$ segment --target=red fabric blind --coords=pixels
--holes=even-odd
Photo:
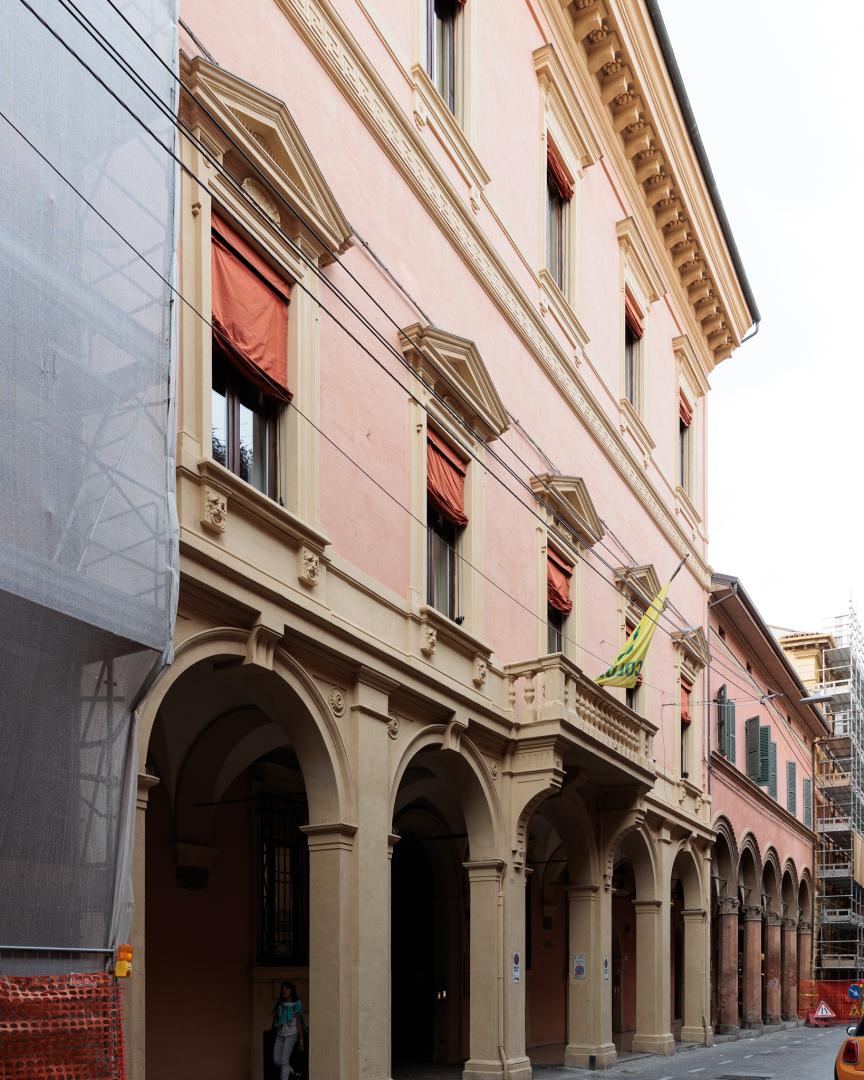
[[[625,318],[627,325],[633,334],[637,339],[641,339],[644,333],[644,328],[643,313],[635,301],[628,288],[625,292]]]
[[[547,144],[547,173],[553,185],[556,189],[561,199],[568,202],[573,198],[574,192],[573,186],[562,165],[553,147]]]
[[[287,401],[291,398],[287,383],[287,324],[289,285],[265,262],[245,239],[224,220],[214,214],[212,230],[212,322],[214,335],[230,360],[242,370],[244,375],[270,396]]]
[[[431,429],[427,429],[427,491],[429,499],[440,513],[453,524],[462,527],[466,526],[469,520],[465,513],[464,500],[464,487],[466,471],[465,463],[459,458],[446,442]]]
[[[560,557],[553,550],[547,549],[547,588],[548,604],[551,608],[566,614],[572,610],[572,601],[570,597],[570,582],[574,568],[572,564]]]
[[[683,394],[679,391],[679,414],[681,422],[687,427],[691,426],[693,413],[692,407]]]
[[[682,680],[681,685],[681,720],[682,724],[689,725],[692,720],[690,712],[690,701],[692,690],[692,685]]]

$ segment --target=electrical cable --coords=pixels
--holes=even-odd
[[[168,109],[142,77],[79,9],[72,0],[57,0],[68,13],[72,7],[77,14],[73,16],[87,31],[102,48],[151,99],[163,112],[173,125],[187,137],[234,188],[240,198],[272,228],[276,231],[320,279],[376,339],[445,409],[458,424],[465,423],[445,398],[413,368],[402,353],[395,349],[320,269],[279,226],[275,225],[222,165],[175,114]],[[113,0],[106,0],[112,8],[166,69],[180,86],[223,134],[242,157],[257,171],[255,164],[218,121],[185,85],[176,73],[158,54],[116,5]],[[134,114],[86,64],[75,52],[32,8],[26,0],[19,0],[61,43],[116,100],[126,109],[163,149],[171,155],[196,184],[203,186],[199,178]],[[401,333],[399,325],[349,268],[339,260],[339,253],[330,249],[311,224],[303,219],[303,224],[393,326]],[[566,526],[554,508],[540,499],[538,493],[507,464],[494,449],[487,444],[487,451],[532,499],[546,508],[554,520]],[[318,304],[406,394],[428,413],[428,408],[413,395],[379,359],[360,343],[320,300],[315,298]],[[469,448],[457,439],[457,445],[483,469],[545,525],[540,515],[529,506]],[[677,633],[686,632],[692,628],[676,610],[685,626],[679,627],[664,606],[660,617],[667,620]],[[581,560],[623,596],[627,595],[594,567],[587,559],[587,553],[583,553]],[[531,467],[502,437],[501,442],[528,472],[533,474]],[[617,568],[608,563],[592,547],[590,554],[615,575]],[[264,176],[264,183],[278,199],[280,194]],[[547,482],[543,480],[543,487],[549,493],[554,494]],[[642,597],[646,604],[650,604],[653,597]],[[600,544],[612,554],[611,550],[601,539]],[[300,282],[295,283],[308,294]],[[588,528],[587,524],[579,518],[584,528]],[[659,628],[669,633],[665,628],[658,623]],[[472,434],[478,434],[469,428]]]
[[[135,120],[146,130],[163,149],[171,155],[178,164],[196,183],[201,184],[201,182],[198,177],[187,168],[183,162],[178,160],[176,156],[170,148],[165,146],[152,131],[124,102],[117,97],[117,96],[91,68],[81,58],[51,27],[41,18],[25,0],[20,0],[24,7],[27,8],[42,25],[77,59],[93,78],[100,83],[106,91],[114,97],[123,108],[132,115]],[[78,14],[80,18],[74,15],[72,16],[82,25],[82,19],[86,22],[91,29],[87,31],[97,42],[103,49],[105,51],[110,55],[126,73],[129,77],[133,79],[140,88],[146,92],[157,105],[165,111],[166,108],[159,98],[154,93],[151,88],[148,87],[146,83],[122,57],[118,60],[112,53],[117,51],[113,49],[113,46],[106,47],[102,40],[98,40],[102,36],[98,31],[94,31],[99,37],[94,36],[93,29],[93,25],[80,11],[73,3],[67,4],[64,0],[59,0],[59,1],[66,11],[72,14],[70,10],[70,4]],[[318,430],[320,434],[351,462],[372,482],[383,491],[415,520],[425,529],[426,527],[425,523],[423,522],[412,513],[409,508],[400,503],[376,481],[374,479],[366,470],[340,447],[336,444],[307,417],[301,413],[297,406],[292,403],[292,407],[309,423]],[[389,370],[382,365],[378,358],[374,357],[364,345],[352,334],[350,330],[327,309],[325,305],[321,304],[319,300],[319,305],[340,327],[343,331],[347,333],[350,338],[365,352],[392,378],[394,379],[399,387],[412,398],[414,397],[408,389],[397,379],[393,375]],[[491,584],[497,589],[502,592],[502,594],[507,596],[515,603],[534,616],[539,621],[543,621],[542,618],[525,605],[521,603],[518,599],[514,597],[495,581],[491,579],[476,567],[471,564],[462,556],[458,552],[454,552],[458,558],[475,572]],[[399,359],[400,363],[405,363],[405,358],[388,344],[389,343],[380,338],[376,329],[370,325],[365,319],[353,306],[334,286],[333,290],[343,304],[351,310],[354,315],[360,320],[367,329],[374,333],[388,349],[390,351]],[[65,181],[66,179],[59,171],[55,169],[51,162],[41,154],[38,150],[11,121],[5,114],[0,114],[3,118],[28,144],[45,162],[50,167]],[[160,62],[165,66],[164,62],[161,57],[159,57],[148,43],[141,36],[124,15],[116,7],[112,0],[106,0],[111,6],[130,27],[143,42],[147,45],[148,49],[156,55]],[[510,491],[525,508],[536,517],[540,518],[533,509],[532,507],[528,506],[509,488],[507,488],[503,481],[496,474],[492,473],[484,463],[478,461],[478,464],[493,476],[500,483],[504,486],[506,490]],[[197,142],[185,126],[181,124],[174,114],[168,110],[168,117],[173,125],[179,129],[194,143],[200,147],[200,143]],[[340,263],[349,275],[358,285],[363,291],[375,304],[383,314],[387,315],[387,313],[375,299],[346,267]],[[615,583],[604,577],[604,575],[595,567],[588,563],[584,557],[582,561],[598,574],[598,575],[617,592],[627,598],[627,594],[617,587]],[[587,654],[592,656],[600,661],[601,663],[605,663],[604,658],[597,656],[580,643],[576,641],[568,635],[564,635],[566,640],[581,649]],[[70,184],[70,188],[84,200],[105,223],[111,227],[113,231],[118,232],[96,209],[81,193]],[[524,482],[515,474],[509,466],[494,454],[493,454],[499,462],[510,474],[518,482],[527,487]],[[177,293],[181,300],[194,311],[197,316],[209,326],[210,324],[206,318],[191,305],[181,294]],[[306,261],[310,266],[327,284],[332,286],[328,279],[324,278],[318,267],[313,264],[310,260],[306,259]],[[170,67],[168,69],[184,90],[193,97],[193,100],[196,100],[189,90],[176,75]],[[662,688],[646,682],[644,685],[658,691],[662,695],[667,693],[670,697],[673,696]],[[520,462],[528,469],[530,468],[513,449],[508,444],[503,443]],[[244,190],[242,194],[246,199],[254,208],[256,211],[261,212],[259,207],[258,207],[249,199],[247,194]],[[142,255],[129,245],[136,255],[144,261],[148,266],[150,265]],[[614,568],[597,556],[600,562],[609,569],[614,571]],[[290,237],[282,233],[285,239],[294,247],[296,247]],[[744,692],[746,693],[746,689],[739,684],[741,683],[732,683]],[[533,443],[528,434],[521,425],[518,426],[529,439]],[[617,537],[615,537],[616,540],[625,552],[626,554],[626,549]],[[665,631],[670,636],[672,636],[670,632],[664,627],[658,624],[659,628]],[[398,324],[389,315],[387,316],[393,324],[398,328]],[[545,457],[547,456],[534,444],[536,449]],[[532,489],[528,489],[535,498],[536,498],[536,494]],[[117,233],[123,241],[128,243],[121,234]],[[225,174],[227,179],[234,181],[226,172]],[[691,627],[687,626],[683,628],[686,631],[692,629]],[[221,167],[221,163],[215,162],[214,163],[217,167]],[[675,626],[675,622],[666,616],[669,621]],[[410,373],[416,377],[416,373],[412,369]],[[611,550],[608,546],[604,544],[604,547],[611,552]],[[676,627],[677,632],[681,632],[682,628]],[[369,246],[360,238],[358,233],[358,239],[361,239],[365,246]],[[167,281],[166,284],[176,292],[170,284]],[[415,305],[422,313],[422,309],[415,303]],[[242,147],[237,149],[243,154]],[[327,251],[326,244],[321,241]],[[549,508],[552,513],[554,514],[554,509]],[[304,224],[309,228],[308,223],[304,222]],[[303,288],[303,286],[298,282],[299,287]],[[425,408],[421,402],[418,402],[421,406]],[[218,126],[218,121],[213,120]],[[314,233],[314,228],[309,230]],[[632,557],[627,553],[631,560],[632,562]],[[308,288],[306,292],[310,295]],[[157,274],[158,272],[151,266]],[[446,405],[446,401],[441,403]],[[397,286],[399,284],[397,280],[396,282]],[[539,500],[543,506],[542,500]],[[593,551],[592,554],[597,555]],[[268,224],[271,224],[268,219]],[[381,261],[376,258],[376,261]],[[111,51],[108,51],[110,47]],[[475,455],[469,455],[473,457]]]

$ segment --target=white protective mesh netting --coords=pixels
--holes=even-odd
[[[167,70],[106,0],[26,0],[8,0],[0,36],[0,109],[21,134],[0,117],[0,491],[0,860],[0,971],[83,969],[81,957],[28,958],[6,946],[107,947],[124,938],[131,910],[130,850],[136,779],[132,710],[145,684],[168,658],[176,603],[178,564],[174,494],[173,307],[168,281],[174,273],[177,164],[95,77],[95,73],[168,147],[175,147],[175,126],[93,38],[101,32],[170,111],[176,107],[176,0],[113,0],[167,66]]]

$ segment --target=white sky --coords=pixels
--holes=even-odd
[[[821,11],[805,0],[752,0],[734,5],[702,0],[661,0],[663,14],[715,176],[762,318],[760,333],[715,370],[709,402],[709,559],[717,571],[738,576],[767,621],[794,628],[819,628],[853,599],[864,617],[860,434],[864,429],[864,380],[858,318],[863,318],[861,192],[864,153],[859,56],[864,36],[864,2],[843,0]]]

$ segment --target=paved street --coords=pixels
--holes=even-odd
[[[836,1051],[844,1036],[844,1028],[812,1029],[803,1027],[779,1032],[759,1038],[720,1044],[710,1048],[682,1050],[673,1057],[640,1056],[624,1061],[616,1068],[596,1074],[607,1080],[635,1077],[646,1080],[776,1080],[831,1080]],[[461,1076],[461,1069],[411,1068],[403,1071],[394,1070],[394,1080],[453,1080]],[[550,1066],[534,1066],[535,1080],[574,1080],[594,1074],[581,1070]]]
[[[681,1051],[671,1058],[643,1057],[632,1059],[602,1074],[606,1078],[638,1077],[642,1080],[717,1080],[728,1077],[738,1080],[767,1080],[772,1077],[788,1080],[832,1080],[834,1055],[844,1035],[844,1028],[812,1029],[803,1027],[779,1032],[756,1039],[745,1039],[708,1048]],[[538,1080],[561,1080],[589,1074],[576,1070],[536,1067],[535,1074]]]

